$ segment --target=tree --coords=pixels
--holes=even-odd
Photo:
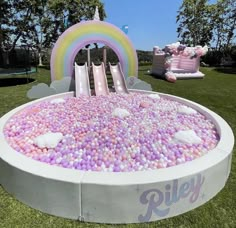
[[[8,13],[10,19],[3,26],[7,32],[1,44],[1,48],[8,52],[14,49],[17,43],[29,45],[37,50],[39,54],[39,62],[42,63],[41,58],[42,50],[46,48],[50,48],[54,42],[58,39],[59,35],[66,30],[67,27],[84,20],[92,19],[95,11],[96,6],[98,6],[101,20],[106,16],[105,13],[103,4],[98,0],[93,0],[89,1],[83,0],[70,0],[66,1],[62,0],[11,0],[9,1],[3,0],[4,4],[8,4],[9,11],[5,11]]]
[[[220,3],[220,1],[217,1],[219,2],[213,5],[214,10],[213,11],[214,13],[212,14],[214,26],[213,32],[214,32],[213,36],[213,40],[215,43],[215,48],[218,52],[222,46],[222,44],[225,38],[225,32],[223,23],[224,19],[223,18],[225,9],[224,9]]]
[[[3,60],[4,60],[6,65],[10,64],[9,63],[9,53],[13,51],[14,50],[17,43],[19,41],[23,34],[26,29],[28,23],[31,17],[31,10],[30,1],[23,1],[21,0],[17,1],[13,0],[5,1],[7,0],[2,0],[0,6],[1,4],[1,36],[0,47],[3,52],[4,56]]]
[[[6,1],[2,1],[2,0],[0,2],[0,63],[4,65],[6,61],[4,60],[6,59],[4,55],[3,57],[3,51],[1,49],[2,45],[4,41],[7,37],[8,30],[5,26],[5,25],[8,21],[9,17],[9,5]]]
[[[8,31],[5,27],[4,25],[8,23],[9,15],[9,5],[7,1],[5,1],[1,0],[0,3],[0,44],[2,47],[2,44],[6,36],[7,31]]]
[[[196,46],[197,45],[202,45],[209,44],[212,38],[213,32],[213,26],[211,22],[211,19],[212,7],[207,4],[207,0],[184,0],[178,12],[177,19],[178,26],[177,31],[178,35],[181,39],[180,41],[185,44],[190,45]]]
[[[5,12],[5,17],[1,24],[1,29],[4,33],[3,39],[1,43],[1,48],[10,51],[15,48],[16,45],[19,40],[24,32],[30,28],[26,25],[28,25],[28,21],[31,19],[32,9],[31,5],[30,4],[31,1],[23,0],[16,1],[16,0],[5,1],[3,0],[1,5],[7,8]]]
[[[106,16],[104,8],[104,4],[99,0],[89,0],[91,1],[83,0],[69,0],[66,4],[64,0],[52,0],[50,1],[49,2],[50,8],[55,19],[56,25],[53,30],[52,33],[57,33],[57,35],[55,35],[55,39],[54,40],[52,35],[51,39],[45,40],[48,42],[55,42],[60,34],[65,31],[66,28],[84,20],[92,20],[95,12],[96,6],[98,7],[100,20],[104,20]],[[89,48],[89,45],[85,46]],[[97,44],[94,45],[97,47]]]
[[[215,49],[220,51],[223,50],[227,51],[232,45],[233,41],[235,37],[236,25],[236,1],[234,0],[218,0],[218,1],[214,6],[214,14],[212,15],[213,19],[214,29],[214,37],[213,41],[215,41]]]

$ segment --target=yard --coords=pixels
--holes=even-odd
[[[225,188],[210,201],[197,209],[176,217],[146,224],[112,225],[105,225],[84,223],[52,216],[42,213],[27,206],[17,200],[9,194],[0,186],[0,227],[92,227],[130,227],[134,228],[139,227],[236,227],[236,165],[235,148],[232,162],[231,173]],[[154,91],[166,93],[183,97],[201,104],[205,106],[218,114],[226,120],[236,135],[236,70],[231,68],[222,68],[218,69],[212,68],[202,68],[201,71],[206,75],[204,79],[179,80],[174,84],[150,76],[146,73],[149,68],[147,65],[139,68],[139,78],[151,84]],[[25,94],[32,86],[42,82],[50,84],[50,71],[42,68],[39,68],[37,73],[30,75],[35,81],[28,84],[24,84],[15,86],[9,86],[13,79],[9,78],[0,78],[0,95],[1,99],[0,112],[0,117],[14,108],[29,101]],[[26,76],[17,76],[17,78],[23,78]]]

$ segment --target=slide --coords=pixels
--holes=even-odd
[[[109,62],[110,70],[110,71],[112,75],[114,86],[117,94],[118,93],[129,93],[127,87],[126,88],[126,83],[123,72],[121,68],[121,66],[119,62],[117,65],[111,65]]]
[[[109,91],[108,86],[107,79],[104,66],[104,63],[98,66],[94,65],[94,63],[92,63],[93,72],[94,82],[95,91],[96,95],[109,95]]]
[[[80,66],[75,63],[75,87],[76,97],[79,97],[81,95],[91,96],[90,84],[89,83],[89,78],[87,66],[87,63],[83,64],[85,65]]]

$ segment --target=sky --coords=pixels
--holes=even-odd
[[[182,3],[182,0],[101,0],[104,4],[105,9],[107,17],[104,21],[111,23],[120,28],[124,25],[128,25],[128,36],[136,49],[141,50],[152,51],[153,47],[156,46],[163,47],[167,44],[173,43],[178,40],[176,29],[177,31],[176,17],[178,13],[177,12]]]

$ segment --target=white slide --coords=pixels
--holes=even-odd
[[[91,93],[89,81],[89,78],[87,64],[86,62],[84,65],[80,66],[75,63],[75,79],[76,87],[75,85],[76,93],[76,97],[79,97],[81,95],[91,96]]]
[[[93,72],[94,82],[95,92],[97,96],[100,95],[109,95],[109,91],[108,86],[106,74],[104,66],[104,64],[102,61],[101,65],[97,66],[92,63]]]
[[[117,65],[111,65],[109,62],[110,70],[110,71],[112,75],[114,85],[116,93],[129,93],[127,88],[126,83],[123,72],[121,68],[121,66],[119,62]]]

